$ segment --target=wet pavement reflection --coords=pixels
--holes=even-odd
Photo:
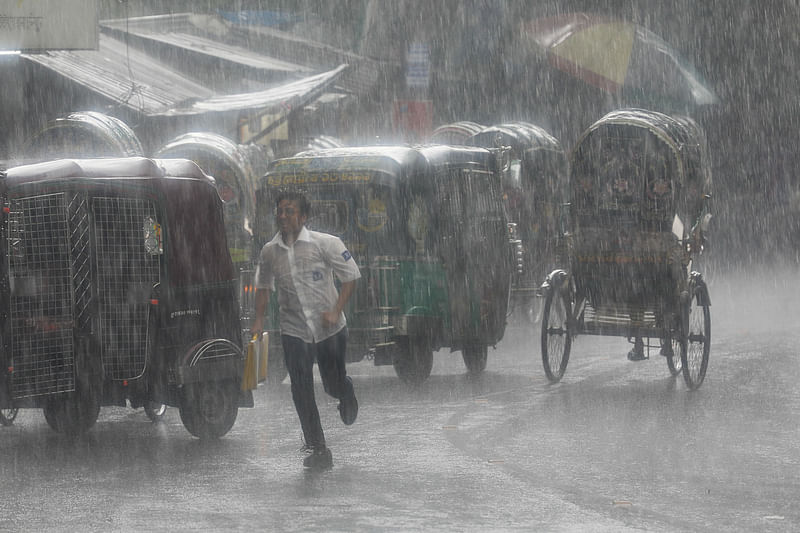
[[[627,343],[619,338],[578,337],[563,381],[551,386],[544,376],[540,360],[537,326],[514,321],[496,350],[490,350],[488,370],[480,378],[468,378],[459,353],[436,353],[432,377],[415,390],[401,384],[390,367],[374,367],[368,360],[349,366],[362,407],[355,425],[342,426],[334,401],[317,388],[318,402],[335,465],[330,472],[314,473],[302,469],[301,435],[286,382],[275,390],[257,389],[255,409],[242,409],[232,432],[218,441],[202,442],[190,436],[171,407],[161,423],[151,423],[142,410],[104,407],[97,425],[84,437],[71,439],[50,431],[40,411],[23,409],[13,426],[0,428],[0,482],[4,510],[0,515],[0,530],[172,531],[257,529],[271,531],[753,531],[788,531],[800,528],[800,514],[795,503],[800,490],[800,395],[796,386],[800,374],[797,290],[776,281],[775,290],[743,293],[741,281],[717,282],[713,288],[713,339],[710,368],[702,388],[690,393],[681,379],[671,378],[665,361],[655,353],[645,362],[626,361]]]

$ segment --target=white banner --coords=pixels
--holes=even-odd
[[[97,0],[0,0],[0,50],[5,51],[16,50],[25,51],[71,49],[97,49],[99,31],[97,11]]]

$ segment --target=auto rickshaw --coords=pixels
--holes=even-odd
[[[212,179],[189,160],[117,159],[60,160],[12,168],[0,174],[0,247],[4,256],[0,268],[1,309],[0,314],[0,409],[42,408],[46,421],[55,431],[80,435],[92,427],[102,406],[142,407],[150,403],[177,406],[187,431],[202,439],[221,437],[233,427],[239,407],[253,405],[252,392],[241,390],[243,355],[235,272],[228,251],[223,220],[223,206]]]
[[[682,373],[688,389],[696,389],[703,383],[708,363],[711,339],[710,300],[708,288],[701,274],[693,268],[693,261],[701,252],[710,217],[711,177],[701,131],[693,122],[642,109],[625,109],[611,112],[596,122],[582,135],[571,154],[570,169],[571,204],[569,213],[570,227],[563,240],[562,268],[550,272],[541,288],[546,296],[541,331],[541,352],[545,373],[550,381],[560,381],[566,368],[574,337],[580,334],[622,336],[634,343],[631,360],[649,358],[650,348],[658,348],[673,376]]]
[[[250,340],[249,328],[254,308],[254,297],[253,282],[254,268],[251,261],[251,251],[253,247],[253,222],[255,215],[255,185],[266,171],[269,161],[273,159],[271,150],[265,146],[253,144],[238,144],[224,136],[209,132],[189,132],[172,139],[155,153],[157,158],[182,158],[192,160],[206,173],[214,178],[219,194],[222,199],[226,233],[230,254],[238,277],[240,312],[243,341]],[[280,382],[286,377],[286,370],[281,358],[269,358],[268,378],[270,382]]]
[[[484,128],[466,140],[463,144],[493,148],[507,147],[509,155],[502,174],[502,194],[509,221],[515,225],[520,247],[519,273],[514,280],[512,295],[512,308],[530,321],[536,322],[540,318],[543,301],[539,294],[540,281],[555,267],[557,241],[560,235],[560,207],[567,197],[567,156],[559,141],[542,128],[526,122],[510,122]]]
[[[43,128],[26,141],[22,150],[24,163],[28,164],[65,158],[135,157],[145,155],[140,141],[132,129],[125,122],[115,117],[94,111],[72,112],[71,114],[51,121]],[[166,405],[146,403],[143,409],[152,422],[159,422],[165,414]]]
[[[311,201],[312,213],[307,222],[309,228],[334,234],[344,241],[358,263],[362,276],[346,311],[349,333],[347,360],[353,362],[371,355],[376,365],[393,365],[398,377],[410,384],[419,384],[430,376],[434,349],[460,350],[469,374],[480,374],[487,365],[488,346],[493,346],[503,337],[512,272],[512,250],[501,200],[498,152],[481,148],[440,146],[412,147],[371,146],[309,151],[272,162],[257,193],[256,242],[265,243],[277,233],[274,212],[276,199],[283,190],[302,191]],[[270,298],[271,337],[278,340],[276,298]],[[256,246],[254,257],[261,251]]]

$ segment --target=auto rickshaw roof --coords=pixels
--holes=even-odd
[[[178,136],[167,143],[156,152],[156,157],[162,158],[167,157],[172,153],[180,153],[190,150],[194,150],[213,153],[224,159],[228,160],[235,166],[246,168],[249,163],[241,152],[239,145],[226,137],[215,133],[207,132],[189,132]]]
[[[253,187],[255,181],[265,169],[264,164],[257,161],[252,161],[252,155],[248,154],[245,146],[236,143],[227,137],[212,132],[190,132],[178,136],[170,141],[156,152],[155,157],[160,158],[189,158],[194,159],[195,154],[202,154],[215,159],[227,165],[238,175],[240,180],[249,187]]]
[[[278,175],[299,175],[321,173],[373,172],[382,176],[382,183],[389,185],[423,172],[429,172],[436,167],[451,166],[465,167],[470,166],[484,167],[494,170],[496,166],[495,158],[491,151],[478,147],[438,145],[425,145],[423,146],[371,146],[349,147],[304,151],[292,157],[276,160],[271,163],[266,174],[267,177]],[[278,186],[284,183],[267,180],[267,183]]]
[[[525,122],[510,122],[485,128],[468,139],[465,143],[472,146],[480,146],[490,148],[498,148],[502,146],[510,146],[517,154],[521,154],[528,150],[536,150],[543,149],[555,151],[563,151],[561,144],[557,139],[541,127]]]
[[[214,184],[214,179],[207,175],[192,161],[185,159],[152,159],[141,157],[124,158],[63,159],[9,168],[5,173],[5,183],[9,186],[74,178],[194,178]]]
[[[362,146],[360,147],[345,147],[302,151],[291,157],[278,159],[271,163],[267,171],[267,175],[278,173],[299,173],[359,171],[372,171],[395,175],[403,174],[403,169],[421,161],[419,153],[409,146]]]
[[[460,146],[436,145],[425,145],[416,147],[424,157],[429,165],[435,167],[443,166],[474,167],[481,167],[493,170],[496,170],[497,163],[495,154],[488,149],[482,147]]]

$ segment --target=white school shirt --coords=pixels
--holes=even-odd
[[[353,257],[339,238],[333,235],[309,230],[304,225],[293,245],[286,246],[279,231],[261,250],[255,277],[256,288],[260,290],[277,290],[280,315],[280,333],[297,337],[308,343],[321,341],[339,332],[347,323],[343,312],[337,323],[327,328],[322,325],[321,313],[334,308],[338,297],[338,292],[334,284],[334,275],[343,283],[359,279],[361,275]]]

